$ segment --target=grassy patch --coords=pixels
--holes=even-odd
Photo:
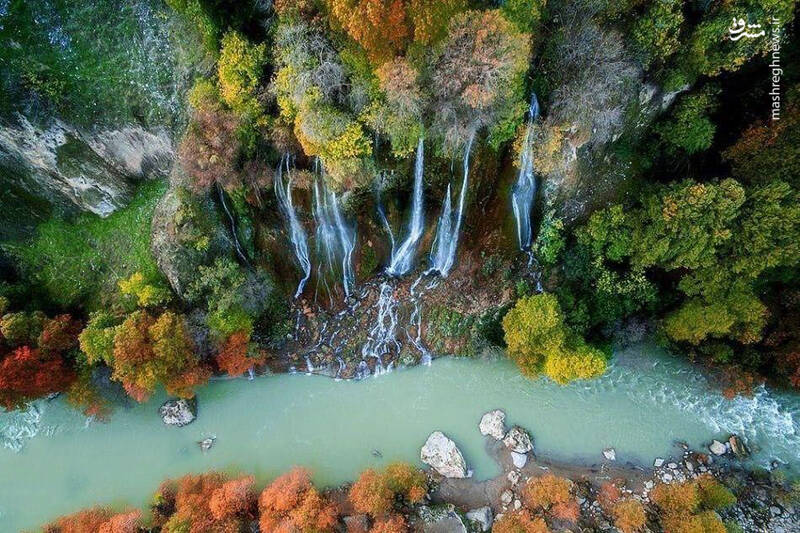
[[[70,221],[53,218],[39,225],[30,244],[9,246],[10,252],[18,258],[23,279],[30,285],[41,291],[56,305],[63,308],[80,307],[90,311],[98,308],[108,301],[109,297],[117,293],[117,282],[128,277],[135,272],[141,272],[148,283],[160,282],[161,276],[150,250],[150,233],[152,216],[156,204],[165,191],[166,185],[161,182],[146,182],[139,187],[133,200],[129,205],[106,218],[101,218],[93,214],[83,214]]]

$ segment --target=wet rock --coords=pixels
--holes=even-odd
[[[503,440],[505,446],[515,452],[522,454],[529,452],[533,450],[533,443],[527,431],[518,426],[513,426],[505,436]]]
[[[493,523],[493,514],[491,508],[487,506],[471,510],[466,513],[466,517],[469,521],[474,523],[479,527],[481,532],[486,532],[491,530]]]
[[[605,459],[611,461],[616,461],[616,453],[614,448],[605,448],[602,453]]]
[[[500,499],[501,503],[505,506],[510,505],[514,498],[514,493],[510,490],[506,490],[501,494]]]
[[[712,454],[719,456],[724,455],[727,451],[726,446],[721,442],[717,440],[713,440],[709,448]]]
[[[728,440],[728,444],[732,453],[738,458],[745,458],[750,455],[750,451],[741,439],[736,435],[731,435]]]
[[[212,448],[215,442],[216,438],[212,436],[204,439],[198,442],[199,448],[200,446],[201,451],[206,452]]]
[[[665,461],[664,460],[664,459],[659,457],[655,459],[653,467],[658,468],[662,467]]]
[[[506,476],[508,480],[511,484],[512,486],[516,486],[519,482],[521,478],[521,474],[517,471],[512,470]]]
[[[423,523],[421,529],[423,533],[468,533],[467,528],[461,518],[452,505],[431,507],[421,506],[417,512]]]
[[[196,397],[190,400],[182,399],[171,399],[165,402],[159,409],[159,413],[162,419],[165,424],[180,427],[187,425],[194,421],[196,417],[197,407]]]
[[[439,431],[434,431],[430,435],[421,449],[420,456],[423,463],[427,464],[433,468],[440,474],[449,478],[464,478],[468,477],[466,463],[461,452],[453,441]]]
[[[523,468],[527,462],[528,456],[527,454],[523,454],[511,451],[511,455],[512,461],[514,466],[519,469]]]
[[[505,413],[501,410],[493,410],[483,415],[480,422],[479,427],[481,435],[490,436],[497,440],[502,440],[505,434]]]

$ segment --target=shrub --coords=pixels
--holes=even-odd
[[[75,378],[74,372],[67,366],[62,358],[58,356],[51,358],[42,353],[37,349],[33,349],[27,346],[20,346],[0,361],[0,406],[10,410],[21,406],[28,401],[53,393],[65,390]]]
[[[370,533],[406,533],[409,529],[404,517],[402,515],[394,514],[376,521],[375,522],[370,530]]]
[[[129,278],[118,281],[120,291],[123,295],[131,297],[139,307],[151,307],[160,305],[166,303],[170,297],[170,291],[164,287],[149,283],[145,280],[144,275],[140,272],[135,272]]]
[[[647,518],[643,505],[635,499],[627,499],[614,504],[611,513],[614,519],[615,526],[623,533],[635,533],[641,531],[646,524]]]
[[[332,531],[337,521],[337,512],[335,506],[320,494],[312,485],[307,470],[296,468],[275,479],[259,496],[260,525],[261,531],[291,531],[295,529],[302,531],[317,531],[321,532]]]
[[[651,500],[666,514],[674,514],[674,515],[694,513],[700,504],[700,500],[696,484],[692,483],[677,483],[673,484],[659,484],[651,491]]]
[[[232,376],[236,376],[241,375],[258,364],[263,363],[265,358],[264,354],[256,351],[257,349],[251,348],[249,335],[243,331],[239,331],[231,334],[222,346],[215,357],[219,369]]]
[[[220,97],[238,115],[248,115],[253,118],[261,114],[257,97],[263,66],[266,59],[266,43],[255,45],[248,42],[245,37],[234,30],[225,34],[222,38],[220,56],[218,63],[218,74]]]
[[[523,490],[523,499],[526,506],[532,510],[546,512],[555,518],[572,522],[576,522],[581,512],[571,492],[572,482],[567,479],[558,477],[549,473],[540,477],[530,480]]]
[[[422,502],[427,492],[426,478],[424,473],[410,465],[403,463],[394,463],[387,466],[383,472],[378,472],[372,469],[364,470],[349,491],[349,498],[354,507],[358,512],[367,513],[377,517],[390,512],[399,498],[410,504]]]
[[[711,510],[719,510],[734,505],[737,500],[734,494],[726,487],[711,475],[704,475],[696,479],[701,507]]]
[[[549,533],[550,531],[545,521],[541,518],[532,516],[529,511],[522,509],[523,510],[514,511],[503,514],[503,518],[495,522],[491,532],[495,533]]]

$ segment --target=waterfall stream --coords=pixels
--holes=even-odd
[[[464,173],[457,211],[454,216],[452,212],[451,192],[449,183],[446,193],[441,214],[437,227],[437,233],[430,256],[431,262],[430,272],[438,272],[440,276],[447,277],[455,261],[459,236],[468,186],[469,166],[469,158],[474,136],[474,132],[465,148],[463,167]]]
[[[393,236],[389,228],[392,241],[392,252],[390,264],[386,271],[393,276],[400,276],[408,272],[412,268],[418,244],[424,232],[423,191],[423,179],[424,145],[422,137],[420,137],[416,153],[413,196],[412,201],[411,217],[408,228],[408,233],[404,241],[395,249]],[[386,220],[381,208],[382,220]]]
[[[533,164],[533,128],[539,112],[539,105],[535,92],[531,99],[528,122],[520,154],[518,179],[512,190],[512,205],[517,227],[518,239],[520,249],[529,251],[532,243],[531,212],[536,192],[536,179]]]
[[[352,262],[352,257],[355,246],[355,231],[349,228],[342,215],[336,194],[328,189],[321,165],[318,161],[314,188],[314,216],[317,227],[316,232],[316,243],[317,253],[320,259],[320,271],[333,278],[337,277],[340,271],[345,297],[349,298],[355,283],[355,277]],[[323,275],[319,276],[327,287],[327,279]]]
[[[292,178],[289,163],[289,155],[285,154],[282,158],[275,176],[274,185],[276,195],[280,209],[289,222],[290,238],[296,257],[304,275],[299,283],[294,296],[296,299],[302,293],[311,273],[311,264],[308,253],[307,237],[305,231],[299,221],[292,200],[291,190]],[[284,191],[283,178],[284,168],[287,175],[286,189]]]
[[[225,193],[219,183],[216,183],[216,187],[220,201],[222,207],[227,216],[229,222],[234,248],[238,256],[245,266],[251,266],[242,248],[238,237],[236,220],[227,205],[225,198]]]

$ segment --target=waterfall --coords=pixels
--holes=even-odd
[[[366,359],[371,357],[376,359],[375,373],[379,374],[384,371],[383,362],[383,355],[387,354],[394,348],[396,354],[400,354],[401,346],[396,337],[396,330],[398,322],[397,309],[399,304],[394,296],[394,289],[387,281],[380,285],[380,295],[376,304],[377,315],[375,324],[369,333],[368,338],[362,348],[362,357]]]
[[[341,270],[342,281],[345,297],[349,297],[355,282],[355,277],[352,265],[352,256],[355,246],[355,232],[347,226],[341,213],[338,200],[335,193],[328,190],[323,173],[318,162],[318,170],[314,184],[314,206],[313,211],[317,227],[316,232],[316,243],[317,251],[320,261],[328,275],[336,277]]]
[[[309,258],[306,234],[298,219],[292,200],[291,190],[292,180],[289,164],[289,155],[285,154],[282,158],[275,176],[274,185],[276,195],[280,209],[289,222],[290,238],[296,257],[304,275],[299,283],[294,296],[296,299],[302,293],[311,272],[311,263]],[[283,188],[283,174],[284,168],[287,175],[286,189]]]
[[[390,235],[392,239],[392,254],[390,264],[386,272],[393,276],[400,276],[406,273],[412,268],[418,244],[424,232],[423,191],[423,175],[424,145],[422,137],[420,137],[416,153],[416,157],[411,218],[408,229],[408,235],[399,247],[395,251],[393,236],[390,230]]]
[[[529,250],[532,243],[531,212],[536,192],[536,179],[533,166],[533,134],[534,122],[538,116],[539,106],[535,92],[531,98],[528,122],[520,155],[518,179],[512,190],[512,205],[517,227],[519,245],[522,250]]]
[[[430,256],[431,264],[430,272],[437,271],[441,277],[447,277],[455,261],[458,241],[468,185],[469,165],[469,158],[474,136],[473,132],[465,148],[463,168],[464,173],[457,211],[454,216],[452,210],[450,185],[448,184],[442,211],[437,227],[437,233]]]
[[[251,266],[242,248],[238,237],[236,220],[228,207],[225,198],[225,193],[219,183],[215,183],[220,201],[224,211],[228,217],[234,248],[238,256],[242,261],[245,266]]]

